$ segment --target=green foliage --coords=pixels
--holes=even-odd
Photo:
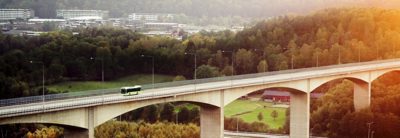
[[[25,137],[30,138],[46,137],[49,138],[56,138],[63,137],[64,129],[60,127],[54,126],[46,127],[45,125],[44,127],[36,129],[36,131],[32,133],[30,132],[26,133]]]
[[[371,109],[369,110],[353,111],[352,94],[353,89],[350,81],[345,80],[338,83],[334,82],[333,85],[323,97],[317,101],[313,101],[311,117],[311,130],[313,134],[318,135],[327,136],[335,138],[349,138],[357,136],[364,137],[367,135],[368,128],[367,123],[374,122],[371,126],[371,131],[374,131],[374,137],[382,138],[393,137],[399,137],[400,133],[396,130],[400,129],[400,115],[397,108],[392,108],[397,106],[398,102],[398,93],[400,89],[400,84],[399,86],[400,79],[396,76],[399,72],[394,72],[383,75],[372,83],[372,96]]]
[[[271,117],[274,118],[274,122],[275,120],[278,116],[278,112],[275,110],[274,109],[271,113]]]
[[[201,79],[202,78],[208,78],[217,77],[219,75],[218,68],[207,65],[203,65],[199,67],[198,67],[196,71],[197,77],[197,78]]]
[[[173,80],[174,81],[182,81],[187,79],[183,76],[181,75],[180,75],[176,76]]]
[[[162,138],[166,137],[171,138],[183,138],[181,137],[200,138],[200,128],[193,124],[178,124],[162,122],[159,122],[152,124],[141,122],[137,123],[133,123],[114,121],[109,121],[95,128],[95,137],[131,137],[136,138],[147,137]]]
[[[261,101],[239,100],[235,100],[235,101],[231,103],[224,107],[224,113],[225,117],[232,118],[238,117],[247,123],[251,123],[259,121],[258,118],[259,113],[261,112],[263,116],[263,120],[262,123],[268,124],[269,128],[272,130],[277,130],[281,128],[285,127],[285,120],[288,120],[289,116],[287,114],[285,117],[285,112],[287,112],[289,108],[281,108],[271,107],[273,103],[269,103]],[[274,120],[270,115],[274,109],[278,112],[278,117]]]
[[[189,37],[183,41],[162,37],[146,37],[128,30],[124,30],[109,28],[90,28],[79,30],[79,35],[74,35],[70,32],[58,31],[36,37],[1,36],[0,59],[0,72],[0,92],[1,98],[9,98],[37,94],[31,89],[40,85],[41,73],[39,64],[31,64],[26,61],[32,60],[43,63],[45,68],[46,85],[67,80],[78,80],[82,81],[95,80],[100,80],[103,69],[106,81],[113,80],[124,76],[142,73],[151,74],[152,63],[149,58],[142,58],[142,54],[154,57],[154,71],[158,74],[174,75],[179,74],[187,78],[193,78],[194,74],[193,68],[194,62],[192,55],[185,55],[184,53],[197,53],[198,78],[202,78],[244,74],[266,71],[275,71],[293,68],[302,68],[328,65],[399,57],[400,49],[396,46],[400,37],[399,29],[393,29],[399,26],[400,16],[400,10],[391,10],[375,8],[346,8],[323,10],[307,16],[285,16],[260,22],[253,27],[244,30],[235,34],[229,31],[215,32],[207,32],[203,31]],[[253,51],[260,48],[264,52]],[[231,61],[235,61],[232,68]]]
[[[200,111],[198,106],[191,104],[168,103],[167,103],[163,104],[152,105],[144,107],[125,113],[126,114],[121,115],[121,119],[125,121],[143,121],[147,123],[164,122],[175,122],[187,124],[191,123],[195,124],[199,124],[200,122]]]
[[[259,121],[262,121],[263,120],[263,116],[262,112],[259,112],[258,116],[257,117]],[[274,111],[275,111],[275,110],[274,109]]]

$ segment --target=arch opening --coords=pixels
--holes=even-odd
[[[217,122],[218,118],[213,117],[220,115],[219,113],[220,108],[214,105],[199,102],[187,101],[178,101],[176,102],[164,102],[142,105],[144,106],[138,106],[106,122],[100,125],[95,128],[95,137],[107,137],[112,136],[115,132],[127,134],[127,136],[152,137],[169,137],[169,136],[179,132],[182,137],[192,137],[197,138],[203,135],[207,135],[202,131],[206,131],[208,135],[214,133],[208,132],[210,128],[215,130],[218,125],[208,124],[213,122]],[[123,128],[118,130],[113,128]],[[133,132],[127,131],[129,130],[133,130]]]
[[[345,116],[350,116],[357,112],[363,111],[369,109],[370,101],[370,83],[360,79],[356,78],[348,77],[343,77],[345,78],[334,79],[323,84],[318,87],[311,92],[310,119],[310,132],[313,136],[332,137],[343,134],[340,130],[333,128],[341,128],[346,126],[345,124],[351,120],[346,120]]]
[[[290,103],[292,95],[307,95],[307,93],[297,89],[286,87],[272,87],[264,86],[261,88],[241,92],[241,95],[237,98],[228,102],[230,103],[224,107],[224,128],[226,131],[253,132],[271,133],[280,134],[289,134],[291,125],[290,118],[292,117],[291,113],[292,108]]]

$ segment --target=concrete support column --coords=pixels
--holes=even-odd
[[[224,128],[223,121],[224,121],[223,116],[223,106],[222,108],[211,106],[201,106],[200,113],[200,138],[223,138],[223,132]]]
[[[294,92],[292,94],[291,92],[290,107],[290,138],[309,138],[309,129],[310,123],[309,125],[310,119],[310,93]]]
[[[362,109],[369,108],[370,104],[371,96],[371,88],[370,83],[363,82],[359,81],[361,82],[354,82],[354,102],[354,107],[356,111],[358,111]]]
[[[87,115],[88,119],[88,137],[90,138],[94,138],[94,128],[95,130],[94,125],[94,111],[93,107],[89,107],[88,110],[88,117]]]

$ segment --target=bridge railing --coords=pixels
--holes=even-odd
[[[320,67],[296,69],[279,71],[260,73],[249,74],[229,76],[209,78],[193,80],[189,80],[169,82],[162,83],[148,84],[142,85],[142,88],[145,89],[172,87],[179,86],[195,84],[208,83],[212,82],[225,81],[243,79],[254,78],[258,77],[275,75],[280,74],[294,73],[298,72],[307,71],[320,70],[333,68],[333,67],[337,68],[362,65],[380,63],[398,61],[398,59],[392,59],[390,60],[378,61],[374,61],[358,63],[346,64],[326,66]],[[98,96],[106,94],[116,94],[120,92],[120,88],[113,88],[109,89],[105,89],[74,92],[55,94],[49,94],[44,96],[44,101],[50,101],[66,99],[79,98],[94,96]],[[25,97],[9,99],[0,100],[0,107],[6,106],[19,105],[25,104],[43,102],[43,96],[32,96],[30,97]]]

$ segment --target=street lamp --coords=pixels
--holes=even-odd
[[[224,51],[223,49],[222,53],[231,53],[231,64],[232,68],[231,77],[231,88],[233,86],[233,82],[234,68],[234,51]]]
[[[227,51],[223,50],[222,53],[231,53],[231,63],[232,69],[231,76],[235,75],[234,74],[234,51]]]
[[[321,53],[317,52],[316,57],[316,67],[319,67],[319,54]]]
[[[197,73],[197,53],[196,52],[194,53],[188,53],[186,52],[183,54],[188,55],[193,55],[194,57],[194,63],[195,61],[194,68],[194,82],[195,86],[194,84],[195,91],[196,93],[196,87]]]
[[[371,125],[375,123],[373,122],[369,122],[367,123],[368,127],[368,137],[366,138],[370,138],[371,134],[370,136],[371,132],[370,134],[371,129]],[[372,134],[373,134],[373,133],[372,132]]]
[[[141,57],[145,58],[148,57],[146,58],[151,58],[152,60],[152,88],[154,89],[155,88],[154,83],[155,83],[154,80],[154,56],[150,56],[144,55],[142,53]]]
[[[267,61],[265,55],[265,51],[264,50],[260,50],[262,53],[263,51],[263,60]],[[266,65],[268,64],[264,64],[263,71],[264,72],[266,72]],[[254,49],[254,51],[257,51],[259,49]]]
[[[43,71],[45,71],[44,64],[43,62],[29,61],[31,64],[41,64],[42,66],[42,109],[44,113],[44,109],[45,95],[44,97],[45,93],[45,86],[44,88],[45,82],[45,75],[44,77],[45,72]]]
[[[104,59],[103,58],[99,59],[101,60],[102,72],[102,82],[104,82]],[[95,60],[97,58],[91,57],[90,58],[91,60]]]
[[[371,138],[373,138],[374,135],[374,131],[372,131],[371,134]]]
[[[291,69],[294,69],[294,55],[292,53],[291,58]]]

